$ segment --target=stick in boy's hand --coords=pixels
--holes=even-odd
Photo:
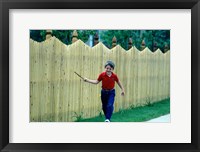
[[[81,75],[74,71],[74,73],[80,77],[80,78],[84,80],[86,79],[81,76]]]

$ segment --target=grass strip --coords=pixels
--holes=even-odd
[[[120,110],[120,111],[113,114],[111,120],[113,122],[142,122],[150,120],[157,117],[165,115],[170,113],[170,99],[166,99],[152,104],[148,104],[147,106],[132,108],[134,107],[124,110]],[[77,121],[82,122],[104,122],[105,119],[103,114],[99,116],[87,119],[80,119]]]

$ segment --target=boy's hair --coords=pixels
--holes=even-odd
[[[111,60],[108,60],[105,64],[105,69],[107,65],[108,67],[108,65],[112,68],[114,69],[115,65]]]

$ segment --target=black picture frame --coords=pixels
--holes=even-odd
[[[200,48],[200,0],[98,0],[94,1],[90,0],[43,0],[0,0],[0,86],[1,84],[0,91],[0,149],[2,152],[13,151],[11,152],[20,151],[42,151],[40,152],[49,151],[97,151],[101,152],[106,151],[139,151],[143,152],[148,151],[153,151],[157,150],[162,152],[167,151],[176,151],[195,152],[200,151],[200,105],[198,92],[199,82],[199,61],[198,63]],[[9,83],[9,14],[9,9],[191,9],[191,55],[192,53],[191,60],[191,79],[192,77],[191,84],[191,114],[192,118],[191,127],[191,143],[145,143],[136,144],[124,143],[93,143],[95,144],[89,143],[52,143],[54,144],[44,143],[40,144],[34,143],[9,143]]]

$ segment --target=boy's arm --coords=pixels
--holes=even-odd
[[[85,78],[84,77],[84,81],[90,83],[95,84],[97,84],[101,81],[96,80],[92,80]]]
[[[121,95],[123,95],[124,97],[125,93],[124,88],[120,81],[120,79],[117,83],[118,85],[121,89],[122,90]]]

